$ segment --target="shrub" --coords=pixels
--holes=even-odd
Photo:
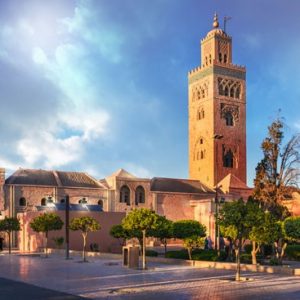
[[[286,249],[286,255],[289,259],[300,260],[300,245],[292,244],[294,245],[288,245]]]
[[[178,251],[167,251],[167,253],[165,255],[166,258],[184,259],[188,260],[188,254],[187,250],[180,250]]]
[[[274,257],[270,259],[269,264],[273,266],[276,265],[274,266],[278,265],[282,265],[282,261],[279,259],[275,257]]]
[[[145,252],[146,256],[157,257],[158,256],[158,252],[157,252],[153,250],[146,250]]]
[[[252,245],[250,244],[248,244],[244,246],[244,249],[247,254],[251,254],[252,249]]]

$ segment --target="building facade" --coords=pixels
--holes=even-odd
[[[245,67],[234,65],[232,61],[232,38],[219,27],[217,15],[215,15],[213,28],[201,42],[201,65],[188,73],[189,88],[189,177],[192,179],[197,179],[210,186],[213,187],[227,175],[232,174],[246,184],[246,71]]]

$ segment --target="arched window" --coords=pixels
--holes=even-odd
[[[234,89],[233,86],[230,90],[230,97],[232,97],[233,99],[234,95]]]
[[[198,100],[201,99],[201,94],[199,90],[198,90],[197,94],[198,96]]]
[[[123,203],[127,203],[127,205],[130,205],[130,190],[127,185],[123,186],[122,187],[120,190],[120,202]]]
[[[102,209],[103,207],[103,200],[100,199],[98,202],[98,204]]]
[[[227,63],[227,56],[228,55],[224,54],[224,63]]]
[[[230,150],[224,155],[223,160],[223,166],[229,168],[233,168],[233,154],[231,150]]]
[[[204,151],[201,151],[200,154],[200,159],[204,159]]]
[[[212,58],[210,53],[209,58],[209,62],[211,65],[212,61]]]
[[[203,138],[200,138],[200,144],[203,144]]]
[[[208,65],[208,61],[206,56],[205,59],[205,64]]]
[[[219,53],[219,62],[222,62],[222,53]]]
[[[229,126],[234,126],[234,121],[233,116],[231,112],[227,112],[225,116],[226,125]]]
[[[201,91],[201,98],[205,98],[205,90],[203,88]]]
[[[226,86],[224,90],[224,95],[227,96],[228,96],[229,92],[228,86]]]
[[[236,89],[235,98],[240,99],[240,87],[237,87]]]
[[[204,110],[201,111],[202,115],[201,117],[204,118],[205,116]]]
[[[145,203],[145,191],[143,187],[142,186],[138,186],[136,189],[135,194],[135,204],[138,205],[138,203]]]
[[[46,206],[47,202],[46,198],[42,198],[41,201],[41,206]]]
[[[22,196],[19,200],[19,206],[26,206],[26,199],[23,197]]]

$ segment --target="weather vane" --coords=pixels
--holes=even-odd
[[[226,24],[230,19],[231,21],[232,17],[226,16],[224,18],[224,31],[226,34]]]

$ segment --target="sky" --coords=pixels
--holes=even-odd
[[[175,0],[91,0],[11,1],[0,0],[0,112],[0,166],[6,168],[8,174],[19,167],[79,171],[85,171],[97,178],[104,178],[121,167],[139,177],[165,177],[188,178],[188,147],[187,72],[200,64],[200,41],[212,27],[213,13],[217,12],[221,21],[225,15],[233,17],[227,25],[227,33],[233,37],[233,63],[247,66],[247,162],[248,184],[252,185],[256,164],[262,157],[260,145],[267,132],[267,127],[279,114],[286,119],[286,138],[300,131],[300,34],[300,0],[281,1],[275,0]]]

